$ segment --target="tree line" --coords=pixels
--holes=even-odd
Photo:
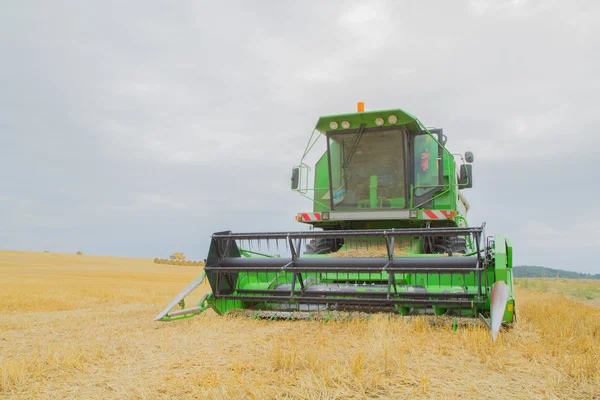
[[[600,274],[596,274],[582,273],[549,268],[540,266],[515,266],[513,269],[514,278],[552,278],[581,279],[595,279],[600,280]]]

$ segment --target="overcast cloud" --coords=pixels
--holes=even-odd
[[[180,250],[195,259],[204,259],[212,232],[224,230],[251,231],[300,229],[294,213],[309,210],[313,204],[289,190],[290,168],[297,163],[318,116],[354,111],[356,101],[365,101],[367,109],[402,108],[418,116],[425,125],[443,127],[453,152],[475,151],[475,187],[465,192],[472,206],[470,224],[487,223],[487,233],[503,232],[513,240],[516,263],[600,273],[597,257],[600,228],[598,173],[600,134],[600,6],[597,2],[519,1],[454,2],[291,2],[281,1],[173,2],[4,2],[0,16],[0,248],[113,255],[163,257]]]

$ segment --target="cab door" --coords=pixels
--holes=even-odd
[[[426,131],[421,131],[412,134],[410,137],[411,169],[411,208],[433,208],[432,198],[443,189],[443,151],[438,141],[430,134]]]

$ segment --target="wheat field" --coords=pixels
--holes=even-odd
[[[445,325],[433,324],[431,317],[393,318],[383,315],[344,321],[268,321],[229,316],[220,318],[212,310],[196,318],[168,323],[151,320],[191,280],[201,273],[200,267],[155,264],[152,259],[138,259],[0,251],[0,398],[97,399],[205,399],[360,399],[447,398],[600,399],[600,308],[583,298],[582,302],[555,292],[542,293],[533,284],[516,284],[518,323],[492,345],[489,333],[484,328],[464,326],[454,332]],[[201,286],[200,293],[208,291],[208,286]]]

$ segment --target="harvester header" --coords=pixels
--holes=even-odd
[[[429,313],[481,319],[491,329],[494,340],[502,323],[511,323],[516,319],[512,267],[512,245],[501,235],[486,237],[483,226],[470,227],[466,219],[470,206],[463,192],[473,186],[473,154],[455,155],[446,148],[447,138],[440,128],[427,128],[414,116],[400,109],[362,112],[360,102],[358,112],[320,117],[297,166],[292,169],[291,189],[312,202],[312,209],[298,212],[294,218],[311,229],[297,232],[234,233],[226,231],[213,234],[204,274],[193,282],[155,318],[164,321],[189,317],[210,308],[220,314],[236,310],[252,310],[261,315],[268,313],[285,314],[340,311],[389,312],[405,315]],[[206,277],[212,289],[196,307],[185,308],[183,299],[197,287]],[[172,311],[177,304],[182,305],[182,310]]]

